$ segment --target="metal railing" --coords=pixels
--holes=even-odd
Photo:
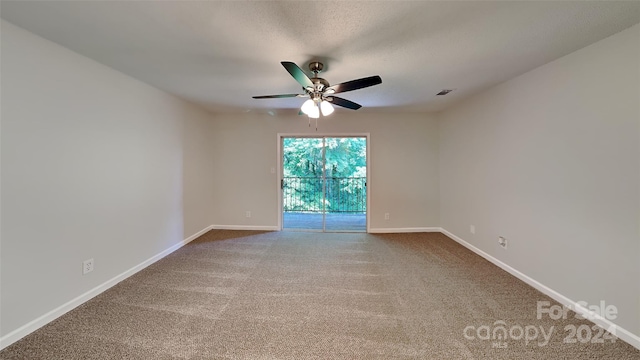
[[[321,212],[325,211],[328,213],[366,213],[366,177],[328,177],[324,179],[320,177],[284,177],[282,181],[283,197],[283,211],[288,212]]]

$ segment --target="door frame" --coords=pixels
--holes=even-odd
[[[358,137],[366,139],[366,189],[366,233],[370,233],[370,213],[371,199],[370,192],[371,186],[371,164],[370,148],[371,146],[370,133],[316,133],[312,134],[306,133],[277,133],[277,180],[276,178],[278,213],[278,227],[279,231],[283,231],[283,194],[281,186],[281,181],[284,175],[282,159],[283,155],[282,150],[283,139],[286,138],[345,138],[351,138]]]

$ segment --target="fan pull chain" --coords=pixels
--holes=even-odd
[[[318,118],[316,118],[316,128],[315,129],[317,133],[318,126],[317,123],[318,125]]]

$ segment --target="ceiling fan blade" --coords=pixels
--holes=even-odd
[[[291,62],[284,61],[280,63],[285,67],[285,68],[303,88],[312,87],[314,86],[313,82],[307,76],[295,63]]]
[[[269,95],[257,96],[253,96],[254,99],[258,99],[275,98],[281,98],[300,97],[304,97],[307,95],[303,94],[282,94],[278,95]]]
[[[362,107],[361,105],[346,99],[338,97],[328,96],[324,98],[333,104],[354,110],[356,110]]]
[[[358,79],[331,86],[325,90],[325,93],[338,93],[350,91],[376,85],[382,83],[381,77],[376,75],[370,77]]]

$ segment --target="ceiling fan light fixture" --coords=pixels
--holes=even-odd
[[[256,99],[266,99],[300,97],[310,97],[302,105],[298,114],[305,114],[310,118],[318,119],[320,115],[327,116],[334,112],[334,105],[339,106],[353,110],[357,110],[362,107],[361,105],[340,97],[332,96],[333,94],[346,92],[374,86],[382,83],[382,79],[377,75],[353,80],[330,86],[328,81],[317,76],[319,72],[323,69],[323,64],[318,61],[311,62],[308,67],[314,75],[313,78],[309,78],[299,66],[292,62],[288,61],[282,61],[281,64],[287,71],[302,87],[304,94],[286,94],[272,95],[252,96]]]
[[[323,100],[320,105],[320,108],[323,116],[327,116],[333,113],[334,112],[334,108],[328,101],[324,100]]]
[[[319,118],[320,112],[320,111],[317,105],[314,104],[313,108],[312,109],[307,115],[311,118],[315,118],[315,119]]]
[[[309,115],[310,115],[313,110],[313,109],[315,106],[316,108],[315,103],[312,99],[309,99],[305,101],[301,107],[301,111],[306,114]]]

